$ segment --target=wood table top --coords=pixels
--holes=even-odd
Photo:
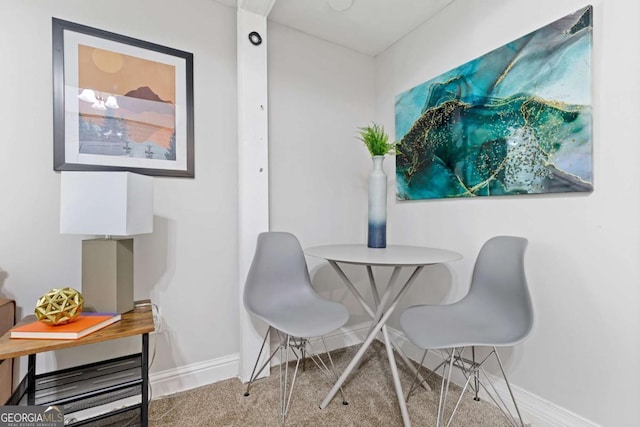
[[[430,265],[455,261],[463,258],[462,255],[456,252],[444,249],[418,246],[398,245],[390,245],[385,248],[370,248],[363,244],[337,244],[311,247],[304,250],[305,254],[316,257],[322,258],[331,261],[353,264],[380,266],[413,266]]]
[[[48,351],[56,350],[78,346],[149,333],[155,331],[151,301],[138,301],[134,310],[122,314],[121,320],[115,323],[79,339],[69,340],[22,339],[10,338],[10,330],[0,337],[0,360],[33,354]],[[22,325],[36,320],[35,315],[30,315],[21,320],[17,325]]]

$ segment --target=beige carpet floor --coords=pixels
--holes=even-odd
[[[343,405],[339,393],[325,409],[319,409],[319,405],[331,387],[313,363],[307,362],[305,371],[299,373],[291,405],[286,420],[287,426],[402,426],[402,421],[383,344],[375,342],[367,351],[359,368],[346,382],[344,388],[349,404]],[[237,379],[231,379],[173,395],[152,400],[149,413],[149,425],[153,427],[184,426],[279,426],[279,388],[278,369],[273,367],[271,376],[255,382],[248,397],[244,396],[245,386]],[[476,427],[487,426],[495,427],[508,425],[507,421],[493,405],[483,401],[477,402],[467,393],[451,425]],[[435,426],[439,393],[440,377],[434,375],[429,381],[433,391],[419,389],[412,394],[408,404],[408,409],[413,426]],[[359,347],[350,347],[332,352],[338,373],[342,372]],[[407,367],[399,366],[403,389],[407,390],[414,378]],[[452,407],[459,392],[456,388],[453,400],[449,398]]]

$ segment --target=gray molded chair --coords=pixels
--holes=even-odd
[[[252,384],[279,351],[281,363],[284,360],[284,379],[282,363],[280,367],[280,415],[283,423],[290,404],[299,364],[307,355],[327,376],[332,385],[337,380],[332,360],[322,336],[337,329],[346,323],[349,317],[348,309],[340,303],[327,300],[318,295],[311,286],[311,281],[302,249],[296,237],[292,234],[284,232],[266,232],[259,235],[253,261],[249,271],[244,290],[244,305],[248,312],[261,319],[269,325],[244,396],[249,396],[249,390]],[[310,337],[321,337],[332,370],[330,370],[318,355],[307,352]],[[278,334],[279,344],[261,368],[256,370],[259,360],[271,331]],[[290,387],[288,383],[288,366],[290,349],[297,360]],[[347,403],[343,394],[343,404]]]
[[[497,346],[513,346],[526,340],[533,328],[533,310],[524,270],[524,255],[528,240],[519,237],[499,236],[487,241],[481,249],[476,261],[468,294],[458,302],[448,305],[420,305],[407,308],[401,315],[400,324],[408,339],[420,348],[425,350],[421,363],[423,365],[427,352],[431,349],[440,349],[444,360],[432,373],[442,368],[442,380],[437,420],[438,427],[443,423],[446,401],[453,367],[459,368],[465,376],[466,381],[446,426],[450,424],[466,390],[470,387],[475,394],[474,399],[479,401],[480,386],[512,424],[525,426],[499,356],[496,350]],[[484,368],[484,364],[493,354],[496,358],[517,413],[515,418],[491,382]],[[492,350],[478,362],[476,358],[476,346],[488,346]],[[406,398],[417,388],[415,380]],[[471,351],[471,358],[464,354],[469,347]]]

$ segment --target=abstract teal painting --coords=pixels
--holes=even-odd
[[[399,154],[396,158],[397,198],[403,200],[592,191],[592,118],[591,93],[592,7],[588,6],[578,11],[398,95],[395,101],[395,128]]]

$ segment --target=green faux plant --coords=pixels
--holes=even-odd
[[[390,137],[385,132],[383,126],[373,122],[368,126],[359,128],[359,135],[358,139],[362,141],[370,152],[371,156],[383,156],[387,154],[396,154],[396,144],[388,142]]]

